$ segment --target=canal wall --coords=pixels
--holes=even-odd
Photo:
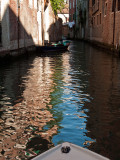
[[[120,48],[118,48],[112,45],[108,44],[93,40],[85,39],[80,39],[88,43],[94,47],[98,48],[107,52],[115,55],[116,56],[120,56]]]

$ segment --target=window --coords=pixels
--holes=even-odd
[[[105,12],[104,12],[106,16],[107,14],[107,3],[105,3]]]
[[[70,10],[71,8],[71,1],[70,3]]]
[[[74,0],[73,1],[73,9],[74,7]]]
[[[115,10],[116,5],[115,2],[117,1],[113,0],[112,5],[112,12],[116,11]]]
[[[92,5],[96,4],[95,3],[95,0],[92,0]]]
[[[101,23],[101,12],[100,14],[100,25]]]
[[[93,21],[93,25],[95,25],[95,17],[94,15]]]
[[[99,15],[97,15],[97,26],[99,23]]]
[[[118,4],[117,8],[119,12],[120,10],[120,0],[118,0],[118,3],[117,6]]]
[[[75,18],[75,14],[73,14],[73,21]]]
[[[34,0],[34,8],[37,9],[37,0]]]
[[[29,7],[32,8],[33,6],[33,0],[29,0]]]

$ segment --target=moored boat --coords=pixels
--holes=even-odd
[[[45,46],[37,47],[37,51],[43,52],[47,53],[45,52],[56,52],[67,51],[68,47],[69,46],[59,45],[55,45],[51,46]]]
[[[62,144],[60,144],[49,150],[37,156],[38,157],[33,158],[33,160],[109,160],[109,159],[102,156],[87,149],[85,149],[81,147],[71,143],[66,142]]]
[[[50,43],[52,44],[47,43],[47,45],[43,46],[39,46],[35,47],[37,48],[37,51],[48,53],[49,52],[56,52],[67,51],[68,50],[68,46],[69,46],[71,41],[67,40],[62,40],[64,41],[60,41],[57,43]]]

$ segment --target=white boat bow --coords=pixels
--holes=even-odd
[[[62,144],[60,144],[45,152],[41,154],[34,158],[32,159],[35,160],[109,160],[109,159],[102,156],[98,154],[87,149],[85,149],[81,147],[71,143],[66,142]]]

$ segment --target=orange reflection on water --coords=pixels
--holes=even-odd
[[[50,97],[49,97],[52,87],[52,82],[51,77],[54,72],[51,68],[49,62],[49,57],[45,57],[47,58],[39,58],[35,59],[31,68],[28,72],[26,76],[23,84],[25,89],[23,92],[23,98],[16,101],[16,104],[13,106],[5,106],[7,112],[3,114],[4,120],[0,119],[2,125],[1,126],[2,133],[0,136],[1,141],[0,146],[0,150],[1,154],[0,155],[0,159],[22,159],[22,158],[26,159],[30,156],[35,156],[35,155],[48,149],[52,144],[50,141],[50,137],[57,132],[57,126],[55,125],[50,129],[46,130],[48,131],[43,131],[42,128],[48,123],[46,122],[52,121],[54,120],[52,114],[47,110],[49,107]],[[34,141],[38,140],[37,147],[36,147]],[[43,145],[47,145],[45,149]]]

